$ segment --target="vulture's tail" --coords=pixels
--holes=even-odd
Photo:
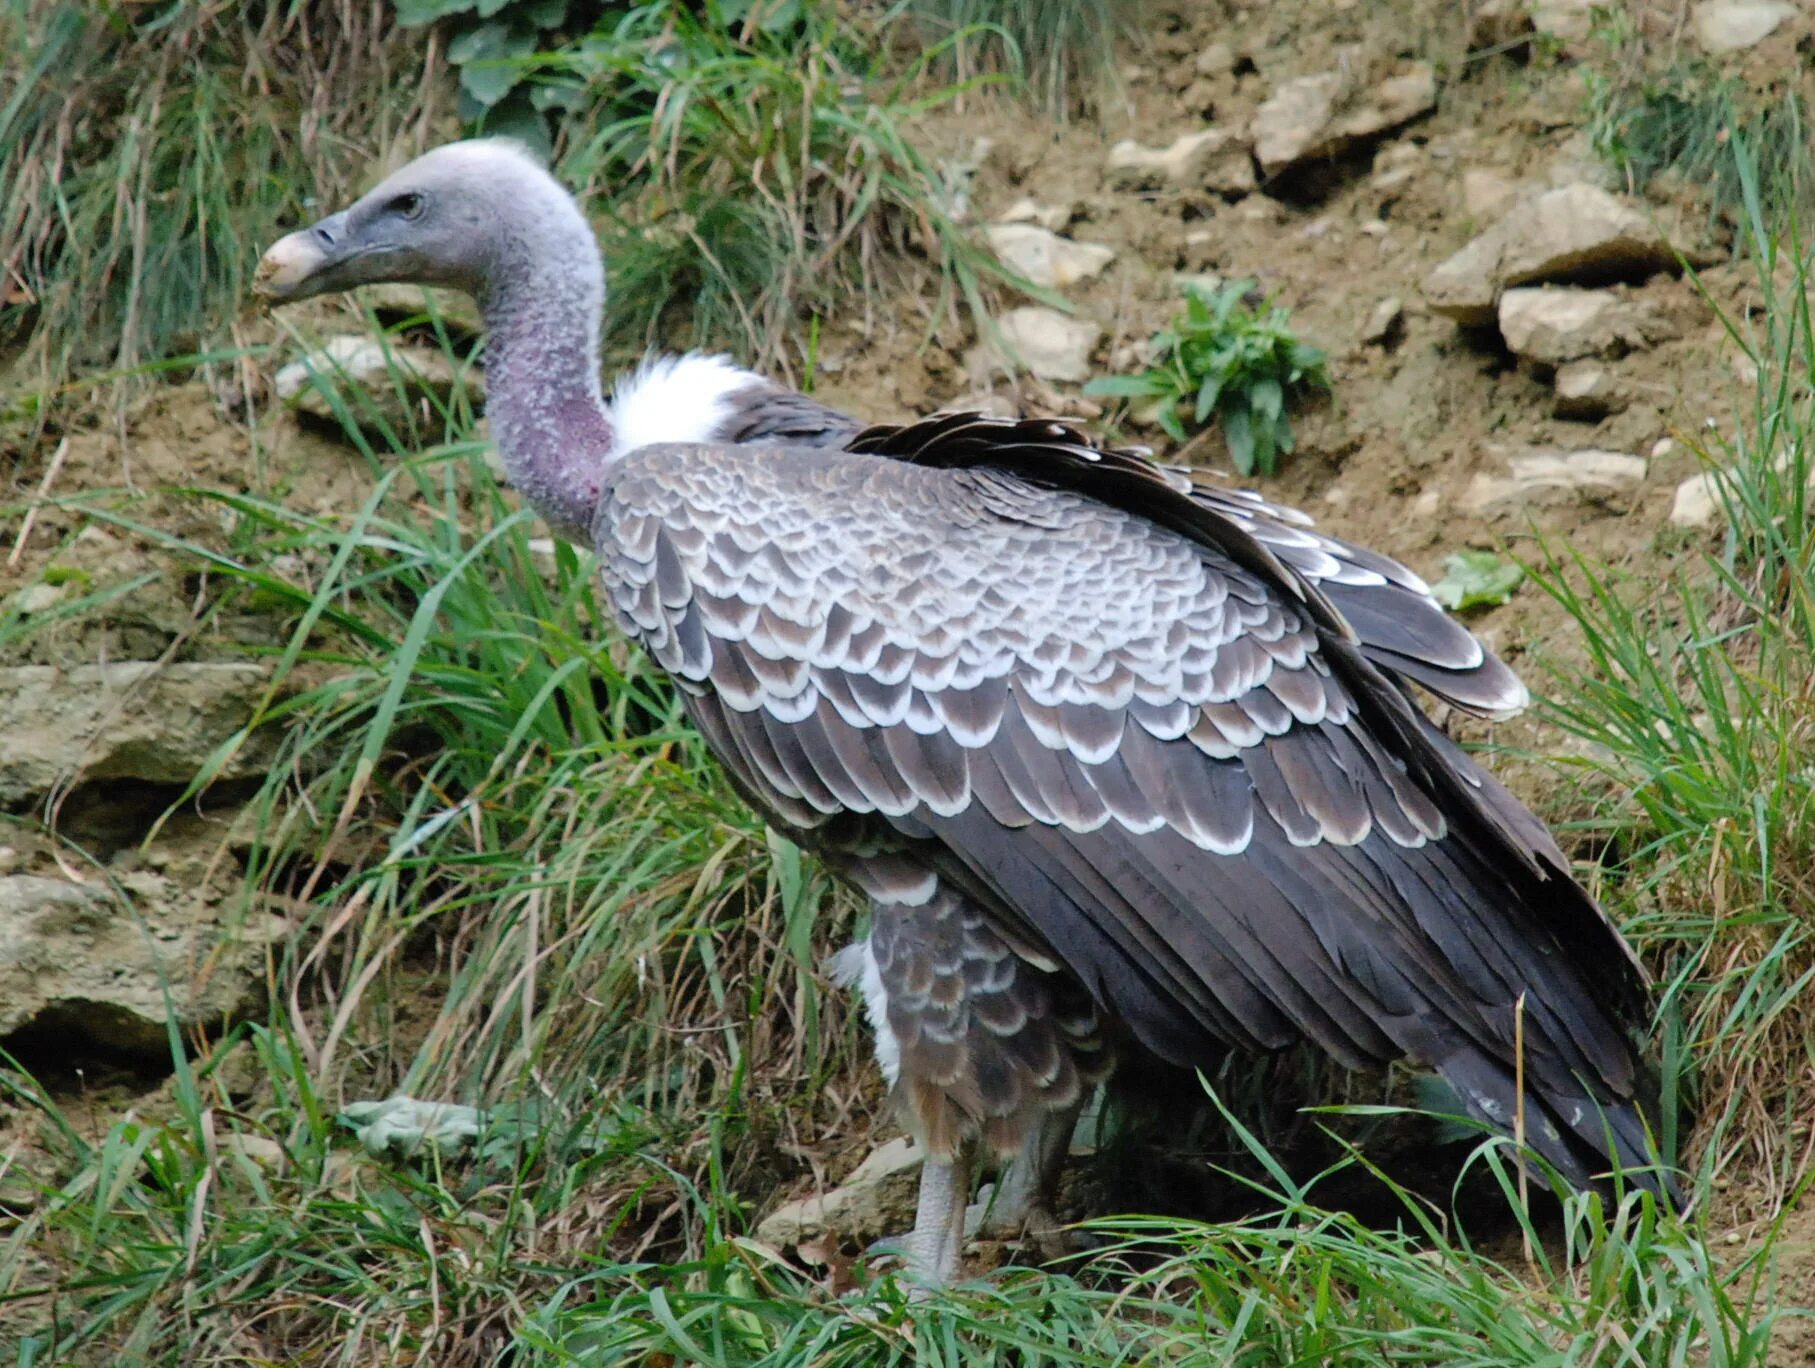
[[[1426,1110],[1469,1115],[1500,1133],[1522,1139],[1527,1146],[1577,1189],[1606,1189],[1616,1169],[1625,1186],[1644,1188],[1679,1211],[1686,1205],[1682,1189],[1658,1155],[1655,1131],[1645,1114],[1630,1101],[1599,1102],[1585,1089],[1572,1095],[1542,1096],[1526,1086],[1523,1115],[1518,1107],[1516,1079],[1504,1062],[1466,1045],[1436,1063],[1442,1086],[1423,1094]]]

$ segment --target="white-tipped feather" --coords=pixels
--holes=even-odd
[[[732,414],[731,396],[755,386],[768,385],[758,374],[736,366],[725,356],[689,353],[682,355],[652,355],[617,381],[608,407],[608,419],[615,431],[614,456],[659,443],[701,443],[717,439],[721,426]]]

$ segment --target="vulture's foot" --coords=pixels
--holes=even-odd
[[[964,1234],[969,1173],[968,1156],[961,1155],[949,1160],[929,1156],[923,1163],[914,1229],[898,1243],[904,1260],[904,1273],[913,1300],[921,1300],[933,1291],[950,1284],[958,1272]]]
[[[1024,1139],[1018,1152],[1004,1167],[993,1187],[987,1185],[967,1214],[966,1234],[1023,1242],[1041,1261],[1061,1258],[1078,1251],[1079,1243],[1054,1214],[1053,1203],[1084,1099],[1081,1095],[1075,1104],[1048,1112]]]

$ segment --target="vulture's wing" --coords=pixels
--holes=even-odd
[[[772,384],[764,383],[751,386],[732,397],[729,417],[716,439],[732,443],[779,442],[791,445],[842,447],[865,426],[855,419],[801,393]]]
[[[1317,531],[1312,520],[1300,511],[1267,501],[1255,493],[1207,483],[1183,468],[1151,466],[1173,487],[1267,548],[1290,574],[1319,589],[1345,620],[1362,650],[1376,665],[1422,686],[1440,699],[1472,715],[1502,719],[1523,710],[1530,698],[1518,676],[1439,604],[1422,578],[1392,558]],[[1021,421],[995,419],[971,414],[901,426],[874,426],[850,437],[850,449],[911,459],[910,451],[937,451],[936,462],[988,463],[992,449],[1006,453],[1030,478],[1039,478],[1039,464],[1060,449],[1094,450],[1107,459],[1142,458],[1137,448],[1104,453],[1083,430],[1053,420]]]
[[[1530,1140],[1579,1182],[1602,1154],[1645,1162],[1639,1061],[1631,1038],[1645,1021],[1644,976],[1538,821],[1436,730],[1367,654],[1324,581],[1293,570],[1279,550],[1134,455],[1093,450],[1053,425],[1017,424],[1018,439],[969,443],[963,421],[938,420],[898,430],[867,456],[799,449],[650,447],[629,456],[606,490],[599,539],[620,616],[688,690],[694,717],[742,786],[783,822],[825,848],[885,824],[998,915],[1006,932],[1063,964],[1152,1051],[1197,1064],[1226,1044],[1272,1049],[1306,1037],[1349,1064],[1411,1055],[1439,1069],[1482,1117],[1513,1128],[1516,1037],[1523,1040]]]

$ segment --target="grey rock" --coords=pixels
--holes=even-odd
[[[1533,507],[1586,501],[1608,503],[1629,502],[1634,491],[1643,483],[1648,467],[1644,457],[1602,450],[1569,451],[1557,448],[1529,448],[1508,458],[1505,475],[1476,473],[1463,495],[1463,505],[1471,511],[1485,513],[1517,513]]]
[[[1578,421],[1598,421],[1612,413],[1624,410],[1631,398],[1610,367],[1597,360],[1583,359],[1571,361],[1560,366],[1555,373],[1553,411],[1557,417]]]
[[[171,1008],[181,1028],[217,1023],[239,1012],[256,991],[267,946],[288,930],[279,918],[255,914],[229,930],[205,901],[180,888],[173,898],[138,897],[131,912],[97,889],[53,878],[17,874],[0,879],[0,1038],[29,1025],[126,1055],[152,1059],[168,1057],[166,984]],[[159,883],[158,876],[140,873],[138,884]]]
[[[1153,148],[1131,139],[1120,141],[1111,148],[1105,165],[1111,183],[1121,188],[1146,189],[1157,188],[1204,189],[1225,194],[1244,194],[1257,185],[1249,143],[1229,131],[1209,127],[1180,136],[1164,148]]]
[[[154,663],[124,662],[64,669],[51,666],[0,667],[0,735],[7,739],[0,751],[0,806],[18,806],[75,779],[131,779],[170,785],[187,784],[221,743],[246,725],[267,678],[263,666],[238,662]],[[264,773],[273,755],[275,739],[255,731],[224,770],[221,778],[241,778]]]
[[[1747,3],[1705,3],[1694,6],[1693,25],[1698,41],[1706,52],[1717,55],[1743,50],[1762,41],[1797,12],[1796,6],[1780,0],[1755,0]]]
[[[1669,243],[1644,213],[1595,186],[1573,183],[1519,202],[1499,221],[1437,267],[1424,279],[1422,290],[1434,310],[1465,324],[1479,326],[1493,321],[1501,290],[1531,283],[1565,281],[1584,276],[1635,281],[1661,270],[1675,270],[1679,262]]]
[[[1544,286],[1507,289],[1498,304],[1498,324],[1508,348],[1521,358],[1552,366],[1585,357],[1614,355],[1645,348],[1674,334],[1674,330],[1654,311],[1611,290]]]
[[[1360,332],[1359,338],[1364,344],[1383,345],[1390,341],[1402,328],[1404,311],[1402,301],[1396,296],[1389,296],[1378,303],[1370,313]]]
[[[1199,52],[1194,63],[1196,73],[1201,77],[1215,77],[1230,74],[1236,65],[1236,54],[1228,44],[1219,41],[1212,43]]]
[[[1725,508],[1719,493],[1719,477],[1713,471],[1703,471],[1685,479],[1676,487],[1668,517],[1669,523],[1674,526],[1696,529],[1710,528],[1725,517]]]
[[[1036,286],[1047,288],[1062,288],[1099,275],[1116,256],[1115,249],[1102,244],[1072,241],[1034,223],[997,223],[985,229],[987,242],[1003,264]]]
[[[874,1238],[912,1225],[919,1171],[925,1156],[908,1138],[897,1138],[876,1149],[836,1188],[782,1205],[762,1220],[756,1230],[756,1239],[774,1247],[795,1246],[828,1234],[847,1237]]]
[[[445,405],[463,384],[476,405],[484,399],[484,377],[477,368],[457,368],[441,350],[395,341],[384,343],[373,337],[343,334],[327,338],[319,349],[306,353],[278,370],[272,383],[278,398],[292,408],[325,420],[336,420],[342,408],[357,422],[382,420],[397,429],[408,424],[408,410],[425,397]]]
[[[1024,197],[1013,204],[995,220],[1001,224],[1033,223],[1055,233],[1065,228],[1076,214],[1073,205],[1045,205],[1030,197]]]
[[[1027,306],[1008,311],[998,321],[1004,342],[1033,375],[1041,379],[1077,383],[1088,379],[1091,373],[1090,357],[1102,334],[1102,328],[1094,322],[1069,317],[1055,310],[1039,306]]]
[[[1255,113],[1252,128],[1255,151],[1264,173],[1272,175],[1305,161],[1332,156],[1417,118],[1436,107],[1435,70],[1427,63],[1414,63],[1355,97],[1348,96],[1349,82],[1340,72],[1328,72],[1284,82]]]

